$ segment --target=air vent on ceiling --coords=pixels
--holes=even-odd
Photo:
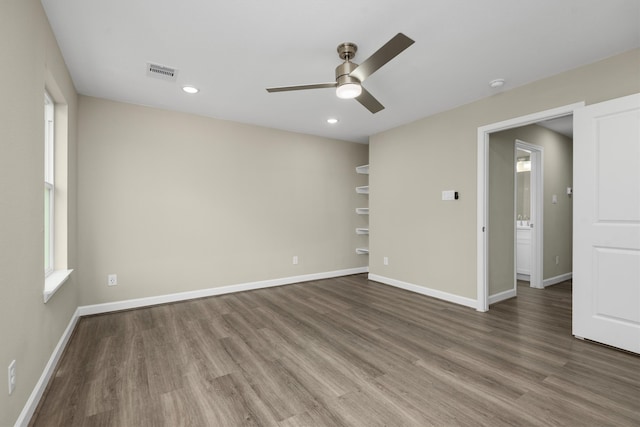
[[[176,81],[177,73],[179,71],[173,68],[156,64],[151,63],[147,63],[147,76],[169,81]]]

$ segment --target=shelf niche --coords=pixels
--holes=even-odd
[[[369,165],[368,165],[357,166],[355,169],[358,174],[369,175]],[[356,193],[369,195],[369,185],[364,186],[356,187]],[[355,210],[356,214],[361,215],[369,215],[369,207],[363,207],[361,208],[356,208]],[[357,235],[369,235],[369,228],[356,228],[355,230]],[[356,248],[355,251],[358,255],[369,255],[369,248]]]

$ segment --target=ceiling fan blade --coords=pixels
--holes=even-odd
[[[277,92],[292,91],[312,89],[331,88],[335,88],[338,84],[335,82],[331,82],[329,83],[323,83],[306,85],[290,86],[286,87],[266,88],[267,92],[272,93]]]
[[[357,78],[361,83],[372,74],[399,54],[414,43],[415,41],[401,33],[400,32],[358,66],[355,70],[350,73],[350,76]]]
[[[362,93],[355,99],[372,113],[374,114],[386,108],[362,86]]]

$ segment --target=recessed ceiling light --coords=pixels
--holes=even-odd
[[[199,91],[200,90],[192,86],[183,86],[182,90],[187,93],[192,94],[198,93]]]
[[[336,118],[328,118],[327,121],[327,123],[331,124],[335,124],[338,123],[339,120]]]
[[[489,82],[489,86],[492,88],[498,88],[502,87],[505,83],[505,80],[501,78],[497,79],[495,79]]]

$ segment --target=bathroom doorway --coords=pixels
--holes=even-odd
[[[572,136],[562,136],[564,132],[551,126],[563,122],[567,124],[571,135],[573,109],[580,108],[581,103],[567,106],[479,128],[478,137],[478,231],[478,311],[487,311],[490,304],[517,296],[516,253],[517,210],[516,201],[516,139],[525,144],[532,142],[539,146],[523,147],[533,154],[543,150],[535,149],[543,147],[545,157],[544,166],[540,155],[540,170],[546,172],[538,174],[535,180],[544,191],[531,191],[538,196],[540,213],[536,216],[535,209],[529,220],[529,227],[534,234],[539,232],[538,249],[532,251],[530,282],[533,286],[542,288],[571,278],[572,216]],[[557,142],[549,142],[547,137],[539,138],[543,134],[549,135],[549,129]],[[532,256],[538,253],[537,262]],[[543,227],[546,235],[543,242]],[[537,277],[533,277],[534,272],[538,273]]]
[[[514,213],[515,233],[515,266],[517,280],[523,280],[529,282],[530,286],[536,288],[543,288],[542,268],[543,252],[543,242],[544,230],[543,226],[544,180],[543,174],[544,148],[540,146],[516,139],[515,144],[515,193],[514,197],[515,203]]]

